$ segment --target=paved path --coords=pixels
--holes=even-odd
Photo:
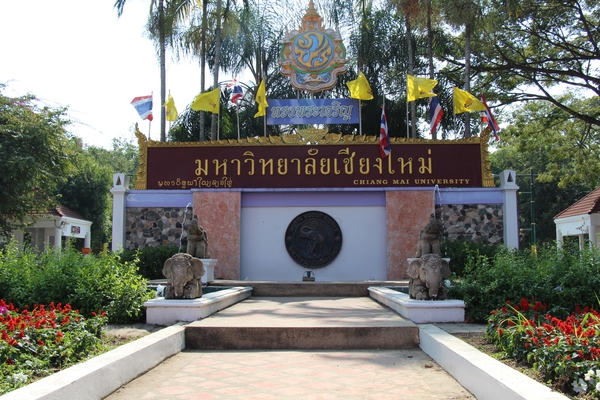
[[[176,355],[118,390],[106,399],[112,400],[125,399],[310,399],[474,399],[472,395],[419,348],[406,350],[243,350],[186,350]],[[271,326],[304,324],[313,325],[316,319],[330,325],[363,324],[370,320],[376,326],[384,322],[397,319],[398,315],[391,310],[365,298],[349,299],[328,299],[322,303],[287,299],[274,309],[263,297],[258,300],[239,303],[204,320],[209,325],[227,319],[234,325],[245,319],[250,323],[263,324],[266,318],[273,318]],[[440,324],[441,328],[453,333],[481,331],[482,327],[465,324]],[[344,308],[356,307],[354,313],[342,313],[331,302],[343,303]],[[117,333],[127,331],[127,326],[111,331]],[[256,310],[247,309],[252,303]],[[144,332],[152,327],[143,327]]]

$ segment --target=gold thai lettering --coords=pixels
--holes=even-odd
[[[431,174],[432,172],[432,164],[431,157],[423,158],[425,157],[421,157],[418,159],[421,164],[419,168],[419,173],[422,174],[428,173]],[[431,153],[431,149],[428,149],[428,155],[432,154]],[[426,163],[427,161],[427,166],[425,165]]]
[[[321,158],[320,161],[320,171],[322,175],[326,175],[330,174],[330,168],[331,160],[328,158]]]
[[[367,158],[360,158],[359,161],[359,172],[364,175],[365,175],[369,174],[370,170],[369,159]]]
[[[280,159],[282,158],[278,159],[278,174],[281,175],[285,175],[287,174],[288,164],[288,160],[286,159]]]
[[[241,175],[241,161],[238,159],[233,159],[230,161],[232,164],[236,163],[237,165],[237,174],[238,176]]]
[[[301,175],[301,163],[300,159],[296,158],[293,158],[291,161],[291,163],[297,162],[297,175]]]
[[[260,164],[261,162],[262,168],[262,175],[265,175],[266,168],[269,168],[269,174],[267,175],[273,175],[273,159],[266,160],[264,159],[259,159]]]
[[[395,170],[393,169],[392,158],[390,155],[388,158],[387,156],[388,166],[388,173],[391,174],[395,174]]]
[[[255,162],[254,159],[250,158],[246,158],[244,161],[244,163],[250,163],[250,170],[248,174],[249,175],[254,175],[255,166]],[[253,153],[248,151],[244,153],[244,156],[248,156],[254,157],[254,155]]]
[[[223,171],[223,175],[227,175],[227,162],[226,158],[222,163],[219,163],[219,160],[215,159],[214,158],[213,162],[215,165],[215,175],[219,175],[219,172],[222,167]]]
[[[356,152],[352,152],[349,157],[344,158],[343,161],[345,165],[344,167],[345,171],[346,174],[351,175],[353,174],[354,170],[354,163],[353,163]]]
[[[407,173],[412,174],[412,156],[410,159],[409,157],[406,163],[404,160],[405,159],[401,157],[397,159],[400,164],[401,170],[401,174],[404,174],[405,172],[405,167],[408,167],[409,172]]]
[[[157,185],[162,188],[163,187],[174,187],[184,189],[193,187],[222,188],[229,188],[233,187],[233,180],[224,176],[221,180],[213,179],[203,179],[202,177],[198,177],[192,180],[187,180],[179,178],[175,179],[176,180],[157,181]]]
[[[316,159],[314,158],[306,158],[305,161],[306,162],[305,169],[305,174],[308,175],[315,175],[316,173]]]
[[[373,165],[373,167],[379,171],[379,174],[382,174],[383,168],[383,160],[380,158],[376,158],[375,162]],[[387,157],[388,159],[392,157]]]
[[[195,171],[196,176],[201,176],[202,174],[207,175],[208,175],[208,161],[206,158],[204,161],[204,167],[202,167],[202,160],[198,159],[196,159],[195,162],[197,166],[197,167]]]

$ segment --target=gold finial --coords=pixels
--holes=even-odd
[[[311,17],[316,18],[320,18],[320,15],[319,15],[314,7],[314,5],[313,0],[309,0],[309,5],[306,13],[304,18]]]

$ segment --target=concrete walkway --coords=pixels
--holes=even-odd
[[[233,329],[247,329],[246,334],[263,337],[258,342],[262,347],[270,341],[283,340],[300,330],[310,336],[310,329],[344,329],[347,335],[353,336],[361,326],[381,330],[408,328],[412,343],[408,348],[392,348],[386,349],[370,348],[370,340],[374,335],[373,330],[362,336],[363,348],[326,350],[302,349],[306,342],[318,341],[318,337],[304,338],[293,337],[292,343],[297,343],[296,349],[272,350],[190,350],[188,346],[189,335],[186,328],[186,349],[115,392],[108,399],[337,399],[394,399],[398,398],[417,399],[474,399],[472,395],[422,351],[414,341],[418,327],[389,309],[368,298],[267,298],[259,297],[246,300],[203,320],[190,324],[187,328],[224,329],[218,333],[232,343],[238,343],[239,338],[227,339],[226,327]],[[325,331],[321,342],[336,343],[342,340],[332,331]],[[396,342],[403,342],[401,331],[389,331],[398,335]],[[269,329],[274,330],[284,328],[283,334],[273,335]],[[259,332],[251,329],[266,329]]]

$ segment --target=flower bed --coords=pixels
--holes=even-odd
[[[544,375],[544,379],[552,384],[554,388],[568,394],[596,398],[600,397],[600,313],[588,307],[582,309],[579,307],[565,319],[554,318],[548,311],[548,306],[538,301],[521,299],[520,304],[514,305],[509,302],[504,306],[494,311],[488,321],[486,336],[509,357],[529,363]]]
[[[50,374],[59,369],[79,361],[87,357],[98,348],[102,327],[107,321],[106,312],[92,313],[92,317],[86,319],[82,317],[78,310],[72,310],[70,305],[64,305],[51,303],[47,306],[43,305],[35,305],[31,311],[27,309],[20,311],[11,304],[7,304],[4,300],[0,300],[0,369],[4,378],[0,385],[0,395],[25,385],[36,379]]]

